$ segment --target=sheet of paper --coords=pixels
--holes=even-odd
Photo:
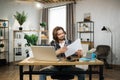
[[[73,43],[67,46],[68,49],[65,53],[66,58],[67,57],[72,55],[75,54],[76,51],[80,49],[81,51],[82,49],[81,40],[80,39],[76,39]]]

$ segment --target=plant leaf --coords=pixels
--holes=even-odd
[[[16,14],[14,16],[16,20],[17,20],[21,27],[21,24],[22,26],[24,22],[25,22],[27,18],[27,13],[26,15],[24,11],[21,13],[20,13],[16,11]]]

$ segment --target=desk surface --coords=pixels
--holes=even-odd
[[[18,65],[103,65],[104,64],[103,61],[97,60],[97,59],[94,61],[89,61],[87,62],[83,61],[85,62],[81,61],[83,62],[79,61],[72,62],[66,61],[43,61],[37,60],[33,58],[28,57],[28,58],[25,59],[19,62]]]

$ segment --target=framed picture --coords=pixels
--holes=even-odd
[[[91,21],[91,14],[89,13],[84,13],[84,21]]]

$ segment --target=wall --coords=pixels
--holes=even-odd
[[[13,42],[13,36],[10,36],[13,35],[13,30],[18,30],[19,25],[18,24],[16,20],[15,22],[15,18],[13,16],[16,12],[16,11],[20,12],[25,11],[26,14],[27,12],[27,20],[23,25],[23,29],[27,29],[27,30],[31,29],[35,29],[39,28],[40,16],[40,9],[36,8],[35,4],[33,2],[31,3],[24,2],[26,3],[17,2],[14,0],[0,0],[0,19],[7,19],[9,20],[10,30],[10,34],[9,33],[10,38],[9,36],[10,40],[9,42],[10,44],[9,48],[10,52],[10,62],[13,61],[13,44],[12,46]]]
[[[111,45],[111,33],[109,32],[105,32],[101,31],[101,28],[104,26],[106,26],[111,29],[113,36],[113,63],[116,64],[120,64],[119,61],[120,63],[120,48],[119,50],[120,46],[119,44],[120,42],[119,40],[120,34],[119,28],[120,24],[120,7],[119,3],[120,5],[120,0],[80,0],[82,1],[77,1],[76,6],[76,22],[83,21],[84,15],[84,13],[91,13],[91,20],[94,21],[95,27],[94,25],[95,29],[95,48],[98,45],[103,44],[112,46]],[[110,57],[109,55],[109,60],[108,60],[110,64]]]
[[[119,47],[120,47],[119,43],[120,43],[119,39],[120,35],[119,29],[120,23],[119,24],[120,20],[120,0],[78,0],[75,5],[75,20],[74,18],[75,22],[75,25],[77,28],[76,24],[77,25],[76,23],[80,21],[83,21],[84,15],[84,13],[91,13],[91,20],[94,21],[95,33],[94,40],[95,40],[94,44],[95,42],[95,48],[98,45],[102,44],[105,45],[109,45],[112,47],[113,53],[113,64],[120,64],[119,61],[120,63],[120,57],[119,53],[120,51]],[[111,33],[109,32],[105,32],[101,31],[101,28],[104,26],[108,27],[112,32],[113,38],[113,39],[111,39]],[[54,4],[46,5],[46,7],[52,7],[58,5],[62,5],[63,3],[61,4]],[[111,55],[109,55],[108,60],[109,63],[111,63]],[[77,39],[77,35],[76,33],[76,37]],[[112,44],[111,42],[113,40]],[[110,45],[112,45],[113,43],[113,46]]]
[[[110,28],[113,34],[113,54],[114,54],[113,58],[114,64],[120,64],[120,54],[119,56],[120,48],[119,42],[120,43],[119,39],[120,35],[119,27],[120,25],[120,4],[120,0],[81,0],[76,2],[75,19],[75,24],[76,26],[76,22],[80,21],[84,21],[83,20],[84,13],[91,13],[91,20],[94,21],[95,25],[95,47],[100,44],[104,44],[111,45],[111,41],[110,36],[112,35],[108,32],[102,32],[101,29],[104,26],[106,26]],[[10,34],[8,35],[12,35],[13,29],[18,29],[18,25],[14,25],[15,20],[13,16],[14,15],[16,11],[22,11],[24,10],[27,14],[28,12],[28,18],[26,22],[25,22],[23,26],[26,26],[27,28],[31,27],[36,28],[38,28],[40,19],[41,19],[40,16],[41,10],[37,9],[33,3],[17,3],[11,0],[0,0],[0,18],[6,19],[6,18],[10,20]],[[10,44],[10,61],[14,60],[13,59],[13,52],[12,45]],[[12,42],[12,36],[10,36],[10,42],[11,44]],[[49,7],[53,6],[53,4],[52,5],[48,5],[45,7]],[[110,61],[110,56],[109,59]],[[56,7],[56,4],[55,5]]]

